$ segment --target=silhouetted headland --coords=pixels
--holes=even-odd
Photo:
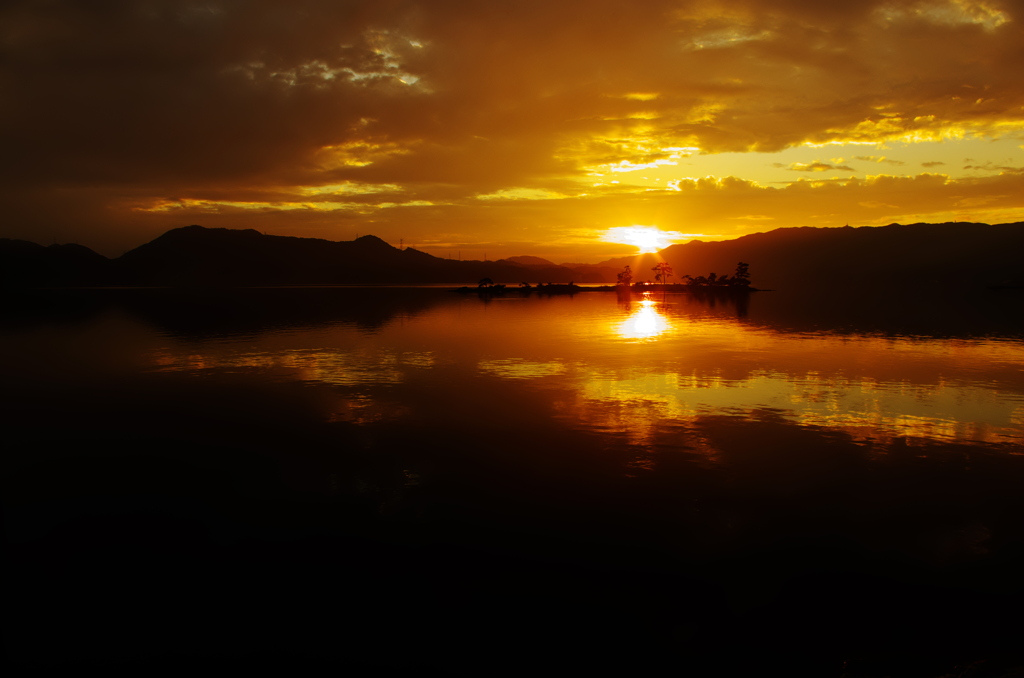
[[[657,263],[666,262],[678,273],[715,271],[720,274],[732,270],[737,261],[751,262],[759,288],[785,291],[825,291],[838,289],[893,290],[951,290],[997,288],[1024,288],[1024,268],[1020,264],[1019,252],[1024,251],[1024,222],[991,225],[979,223],[954,222],[937,224],[919,223],[907,225],[895,224],[879,227],[816,228],[812,227],[783,228],[720,242],[693,241],[668,247],[657,253],[608,260],[597,265],[618,271],[628,265],[645,276]]]

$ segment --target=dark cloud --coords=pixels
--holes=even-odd
[[[985,162],[985,163],[974,165],[966,165],[962,168],[965,170],[978,170],[988,172],[1020,173],[1024,172],[1024,167],[1002,165],[991,162]]]
[[[895,166],[902,166],[906,164],[905,162],[898,160],[881,156],[855,156],[855,160],[859,160],[869,162],[883,163]]]
[[[792,171],[809,172],[842,171],[848,171],[852,172],[857,171],[846,165],[825,163],[825,162],[816,161],[809,163],[792,163],[788,165],[780,163],[774,163],[773,166],[778,168],[785,169]]]
[[[345,140],[358,120],[380,106],[392,81],[361,82],[351,74],[387,70],[368,43],[355,8],[341,3],[312,6],[303,11],[285,11],[269,3],[106,2],[100,3],[50,2],[40,11],[37,3],[10,4],[5,11],[4,90],[12,102],[2,110],[5,128],[24,131],[13,138],[8,148],[17,165],[7,165],[7,180],[26,181],[139,183],[148,181],[199,182],[253,179],[290,163],[299,163],[312,148]],[[341,71],[328,82],[310,63]]]

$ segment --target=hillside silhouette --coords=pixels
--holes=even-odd
[[[258,231],[192,226],[174,229],[112,261],[80,245],[41,246],[31,242],[11,240],[0,241],[0,262],[4,285],[25,287],[103,285],[140,286],[235,286],[412,283],[450,283],[475,282],[484,277],[515,282],[528,281],[571,282],[578,275],[570,269],[552,264],[527,266],[510,261],[456,261],[435,257],[412,248],[398,249],[370,234],[349,242],[262,234]]]
[[[758,288],[785,290],[816,288],[925,288],[1024,286],[1024,267],[1021,260],[1024,249],[1024,223],[989,224],[956,222],[937,224],[922,223],[876,227],[817,228],[811,227],[783,228],[720,242],[693,241],[668,247],[657,253],[611,259],[595,265],[603,269],[620,270],[627,265],[632,266],[635,280],[654,279],[653,266],[662,261],[669,262],[678,281],[682,275],[732,274],[738,261],[750,262],[751,279]]]
[[[399,249],[370,234],[351,241],[337,242],[319,239],[268,235],[252,230],[209,229],[197,225],[173,230],[125,254],[115,262],[121,279],[134,284],[157,285],[236,285],[241,286],[262,285],[390,283],[439,283],[476,281],[485,276],[520,281],[525,268],[510,262],[456,261],[435,257],[412,248]],[[573,271],[554,266],[535,269],[534,274],[560,281],[570,281]]]
[[[50,287],[110,284],[112,272],[110,260],[88,248],[77,244],[56,244],[44,246],[29,241],[0,238],[0,286],[6,287],[15,286]]]
[[[904,288],[947,288],[1024,287],[1024,268],[1019,260],[1024,249],[1024,222],[1006,224],[954,223],[832,228],[783,228],[720,242],[693,241],[666,248],[657,253],[612,259],[596,264],[554,264],[542,258],[525,255],[496,261],[458,261],[436,257],[412,248],[398,249],[371,234],[349,241],[267,235],[258,231],[190,226],[174,229],[116,259],[108,259],[81,245],[43,245],[20,240],[0,239],[0,285],[7,287],[125,286],[218,287],[296,285],[445,283],[474,285],[483,278],[509,284],[546,282],[615,283],[617,273],[629,265],[637,281],[654,278],[652,267],[665,260],[674,268],[675,283],[685,275],[731,274],[739,261],[749,262],[752,282],[761,289]]]

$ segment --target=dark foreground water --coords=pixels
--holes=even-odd
[[[56,291],[6,297],[0,332],[8,561],[7,654],[24,671],[98,666],[136,671],[270,668],[280,674],[438,668],[445,676],[605,669],[637,675],[945,676],[1002,676],[1021,664],[1024,498],[1024,329],[1019,292],[906,297],[755,294],[748,299],[587,293],[571,297],[482,299],[434,289],[266,289],[223,292],[140,290]]]

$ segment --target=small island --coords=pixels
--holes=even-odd
[[[533,285],[525,281],[513,287],[495,282],[489,278],[482,278],[476,287],[463,286],[453,291],[461,293],[475,293],[488,296],[501,295],[511,291],[523,296],[534,294],[543,295],[562,295],[583,292],[647,292],[658,290],[663,292],[744,293],[760,290],[751,286],[749,264],[739,261],[733,276],[712,273],[707,276],[691,276],[687,274],[680,276],[681,283],[669,283],[668,279],[674,276],[673,269],[668,263],[662,262],[650,269],[656,274],[654,280],[634,281],[631,267],[627,265],[617,276],[617,284],[582,287],[570,282],[566,284],[544,283]]]

